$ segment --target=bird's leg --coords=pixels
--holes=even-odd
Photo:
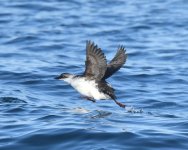
[[[127,107],[126,106],[125,104],[121,103],[114,99],[113,99],[117,105],[118,105],[123,108]]]
[[[80,96],[83,98],[90,101],[95,102],[96,102],[93,98],[86,96]]]

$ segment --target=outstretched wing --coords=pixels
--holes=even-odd
[[[104,80],[108,78],[121,68],[126,61],[127,56],[125,48],[122,46],[121,45],[118,49],[118,50],[115,56],[107,66],[107,69],[103,78]]]
[[[93,78],[98,81],[102,79],[103,78],[107,68],[107,62],[104,54],[101,49],[96,46],[98,45],[96,45],[92,42],[91,41],[87,41],[86,46],[86,60],[85,64],[86,68],[84,74],[85,76],[89,76],[89,77]]]

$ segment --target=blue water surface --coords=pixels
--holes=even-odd
[[[144,0],[100,0],[47,0],[43,1],[33,0],[1,0],[0,5],[0,125],[0,150],[11,150],[20,149],[27,150],[81,150],[121,150],[188,150],[188,14],[188,0],[154,0],[150,1]],[[82,99],[74,89],[62,81],[54,80],[55,76],[63,72],[68,72],[78,74],[84,72],[85,56],[85,48],[86,40],[95,41],[103,50],[109,60],[113,58],[120,43],[125,46],[128,54],[127,62],[121,70],[108,80],[116,90],[117,99],[127,105],[127,109],[120,108],[112,101],[99,101],[95,103]]]

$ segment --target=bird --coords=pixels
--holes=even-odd
[[[80,93],[82,97],[93,102],[96,102],[96,100],[112,100],[118,105],[123,108],[127,107],[126,106],[126,105],[118,101],[117,102],[117,98],[115,94],[115,89],[105,80],[110,77],[122,67],[125,63],[127,58],[127,54],[124,46],[122,45],[119,46],[117,51],[113,59],[107,64],[107,62],[106,57],[101,49],[93,42],[89,40],[87,41],[86,42],[86,53],[85,70],[81,75],[77,75],[68,73],[62,73],[56,77],[55,78],[55,79],[62,80],[68,83],[69,84],[76,90]]]

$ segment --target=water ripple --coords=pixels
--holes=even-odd
[[[16,104],[17,102],[18,104],[23,103],[27,103],[27,102],[18,98],[14,97],[0,97],[0,102],[1,104],[5,104],[8,103],[6,104],[11,103],[9,104],[14,103]]]

